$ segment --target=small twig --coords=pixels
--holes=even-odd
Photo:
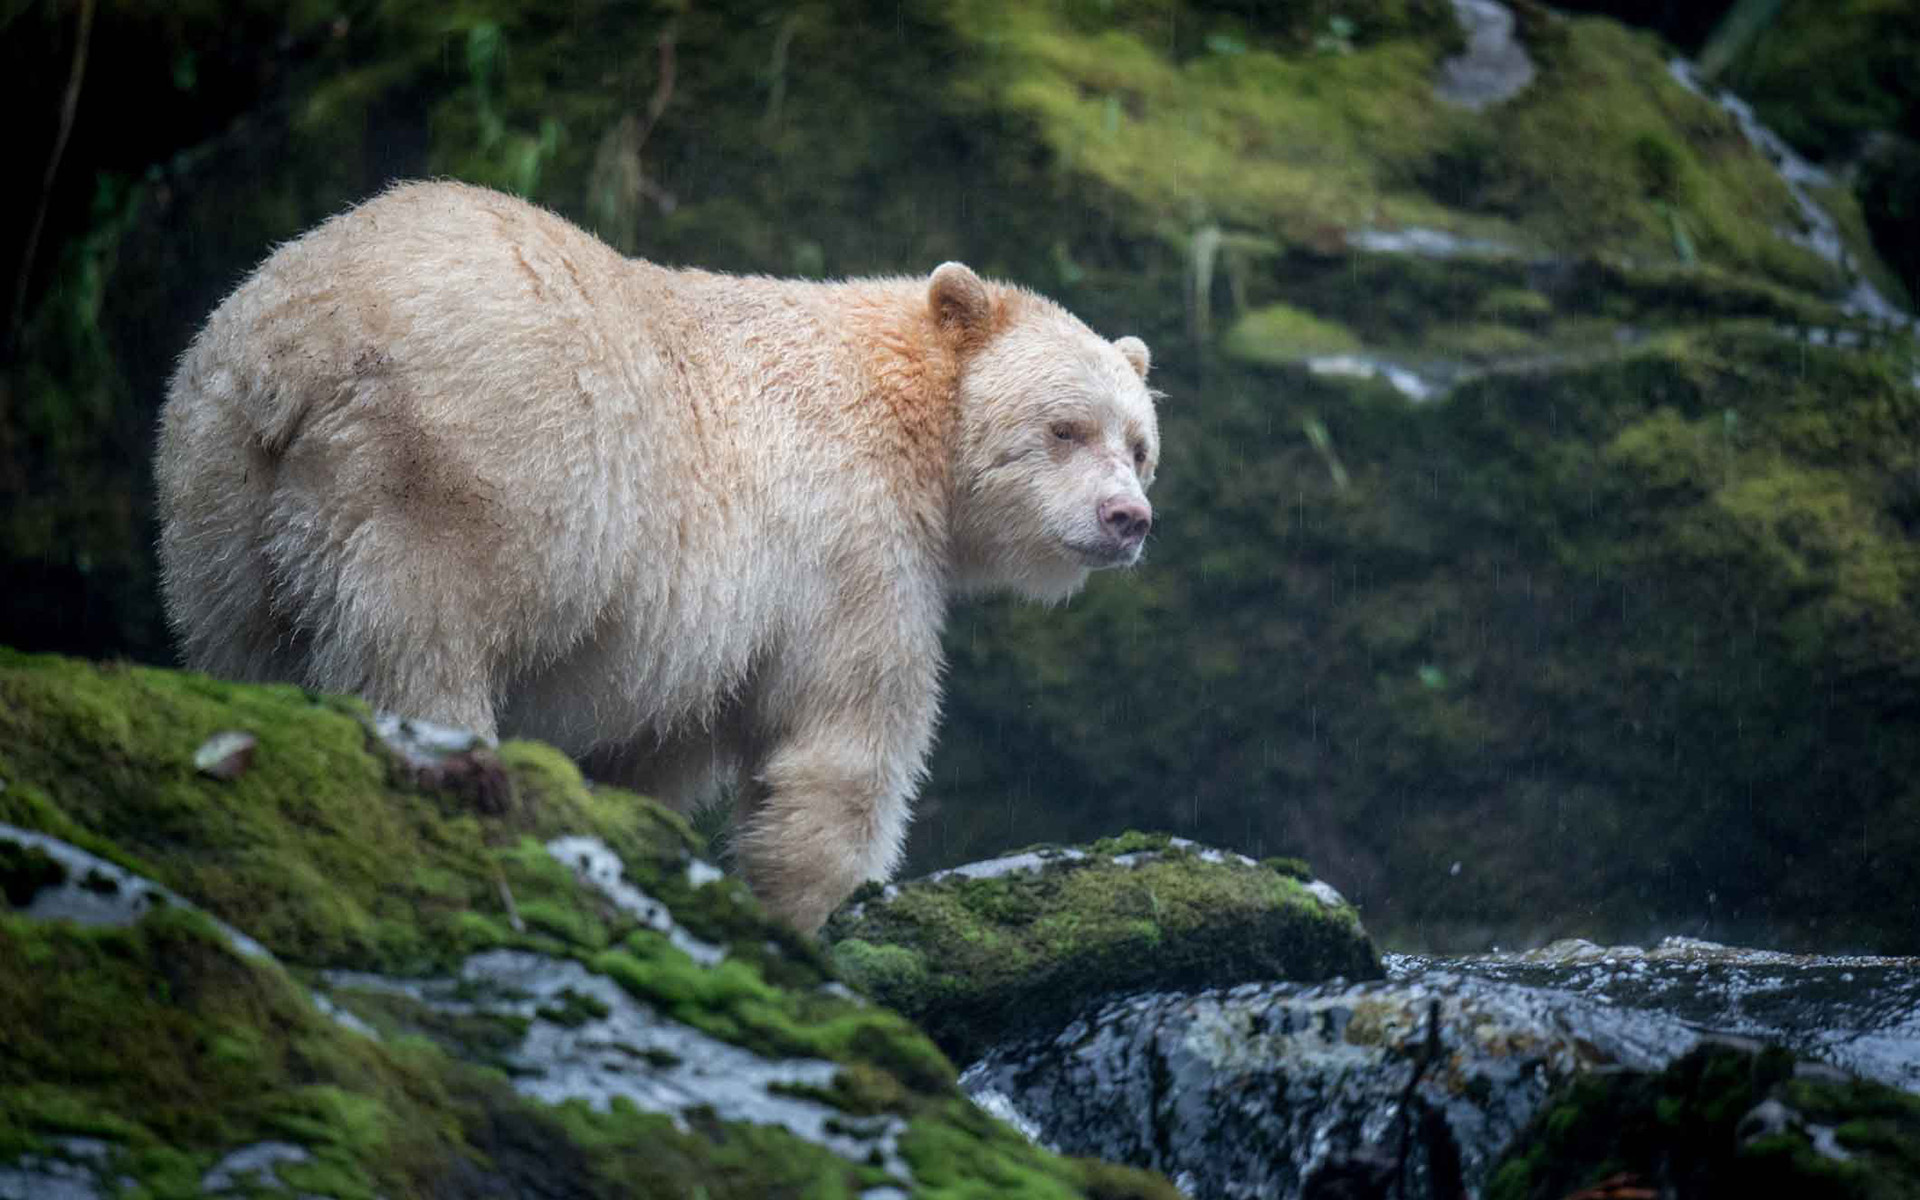
[[[24,318],[24,310],[30,278],[51,197],[52,186],[72,130],[86,66],[96,0],[81,0],[77,34],[67,86],[63,99],[59,126],[44,174],[36,212],[26,240],[16,282],[8,333],[8,347],[16,345]]]
[[[527,931],[525,924],[519,913],[512,893],[503,872],[496,867],[495,876],[498,892],[503,904],[510,927],[517,933],[523,934]]]

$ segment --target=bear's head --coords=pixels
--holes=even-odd
[[[1077,592],[1093,569],[1133,565],[1139,560],[1153,514],[1145,493],[1154,478],[1160,448],[1153,393],[1146,387],[1150,354],[1139,338],[1102,339],[1060,306],[1027,292],[986,283],[964,264],[946,263],[929,280],[929,306],[940,331],[957,349],[960,418],[955,479],[954,554],[958,585],[965,591],[1005,590],[1050,603]]]

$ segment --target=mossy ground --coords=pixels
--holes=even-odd
[[[884,1112],[908,1123],[902,1152],[927,1171],[915,1195],[976,1195],[987,1178],[1022,1196],[1171,1195],[1152,1178],[1048,1156],[969,1108],[942,1053],[898,1015],[823,988],[833,975],[811,943],[767,918],[734,880],[695,884],[687,869],[698,846],[682,820],[636,795],[587,786],[563,755],[530,743],[508,743],[497,753],[512,790],[502,813],[475,812],[469,798],[409,784],[357,703],[179,673],[0,651],[0,820],[69,841],[165,885],[265,944],[273,959],[241,958],[204,914],[163,905],[129,928],[83,928],[13,912],[61,873],[28,852],[0,857],[8,904],[0,918],[0,1162],[43,1151],[60,1135],[103,1137],[140,1196],[188,1196],[223,1153],[269,1138],[305,1146],[311,1160],[276,1168],[285,1186],[328,1197],[470,1194],[498,1185],[569,1195],[847,1196],[892,1179],[879,1164],[852,1162],[780,1128],[569,1103],[549,1108],[519,1098],[496,1068],[525,1021],[449,1015],[389,994],[342,987],[338,1001],[388,1035],[374,1041],[323,1016],[306,990],[319,968],[444,976],[474,951],[508,946],[582,963],[664,1017],[765,1056],[827,1059],[845,1068],[824,1099],[854,1116]],[[544,845],[559,835],[595,836],[619,852],[629,883],[668,905],[684,932],[728,952],[709,968],[581,883]],[[252,765],[229,781],[195,772],[194,749],[222,729],[255,736]],[[549,1017],[572,1025],[600,1014],[578,997]]]
[[[611,923],[543,844],[567,832],[607,841],[668,904],[678,902],[696,934],[724,941],[729,936],[727,903],[740,904],[733,882],[716,888],[717,902],[685,880],[685,865],[697,847],[690,830],[677,816],[613,789],[589,789],[566,757],[533,743],[508,743],[498,754],[514,793],[505,813],[485,819],[463,798],[410,789],[369,728],[364,706],[283,686],[251,687],[147,668],[0,651],[0,820],[69,840],[172,888],[251,934],[288,962],[412,973],[444,969],[475,950],[506,944],[604,946]],[[209,736],[233,728],[257,738],[252,767],[228,782],[196,772],[193,753]],[[501,890],[511,895],[528,928],[524,935],[512,931]],[[809,961],[803,943],[785,939],[797,962]]]
[[[1791,1195],[1890,1200],[1920,1191],[1920,1100],[1885,1085],[1831,1077],[1830,1073],[1797,1074],[1791,1053],[1708,1045],[1685,1056],[1658,1074],[1619,1073],[1582,1075],[1551,1098],[1497,1168],[1486,1191],[1491,1200],[1555,1200],[1612,1179],[1620,1189],[1657,1186],[1668,1194],[1709,1200],[1760,1195]],[[1793,1116],[1781,1129],[1741,1128],[1749,1114],[1769,1098],[1783,1105]],[[1819,1145],[1814,1130],[1823,1128],[1837,1154]]]
[[[1198,988],[1277,979],[1372,978],[1380,966],[1352,908],[1329,905],[1308,891],[1294,862],[1279,859],[1276,866],[1207,858],[1162,836],[1133,833],[1089,846],[1084,857],[1047,857],[1034,868],[983,878],[954,875],[905,883],[892,895],[873,894],[833,919],[826,930],[833,959],[846,976],[881,1001],[911,1016],[959,1061],[968,1061],[1007,1036],[1067,1019],[1102,996],[1155,988]],[[1114,861],[1117,855],[1140,855],[1131,865]]]

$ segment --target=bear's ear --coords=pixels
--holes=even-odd
[[[935,269],[929,279],[929,307],[937,323],[955,333],[973,334],[984,330],[989,320],[991,303],[986,286],[977,274],[965,265],[957,262],[947,262]]]
[[[1151,365],[1151,357],[1148,347],[1140,338],[1127,336],[1115,340],[1114,345],[1143,380],[1148,376]]]

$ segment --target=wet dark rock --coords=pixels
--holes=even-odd
[[[1016,1033],[1057,1026],[1103,997],[1141,990],[1224,986],[1251,981],[1378,977],[1378,959],[1352,905],[1293,860],[1259,861],[1166,836],[1132,833],[1084,847],[1041,847],[872,891],[831,919],[825,931],[834,962],[852,983],[919,1022],[955,1058],[964,1062]]]
[[[1602,1051],[1522,1000],[1434,983],[1321,987],[1255,985],[1194,995],[1148,995],[1111,1003],[1049,1037],[994,1052],[968,1071],[962,1081],[980,1102],[1030,1128],[1044,1143],[1112,1160],[1156,1166],[1196,1198],[1296,1197],[1353,1188],[1382,1179],[1418,1197],[1484,1184],[1497,1150],[1520,1131],[1555,1083],[1607,1059]]]
[[[1502,1174],[1502,1155],[1567,1088],[1588,1077],[1651,1076],[1734,1030],[1750,1045],[1782,1042],[1798,1078],[1911,1104],[1895,1086],[1920,1091],[1920,964],[1912,960],[1791,956],[1675,939],[1649,950],[1568,942],[1532,954],[1446,960],[1388,956],[1388,980],[1347,986],[1257,985],[1195,993],[1148,994],[1110,1002],[1056,1031],[995,1049],[967,1071],[962,1082],[980,1101],[1052,1147],[1161,1169],[1195,1198],[1484,1195]],[[1762,1139],[1774,1123],[1826,1145],[1809,1118],[1762,1107],[1763,1087],[1728,1118],[1728,1130],[1752,1113],[1749,1132]]]
[[[1888,956],[1803,955],[1727,946],[1676,936],[1647,949],[1631,946],[1607,947],[1571,938],[1534,951],[1447,959],[1389,955],[1389,973],[1396,979],[1415,979],[1429,973],[1457,972],[1477,984],[1483,981],[1602,1006],[1621,1025],[1639,1023],[1638,1041],[1650,1048],[1666,1045],[1670,1055],[1690,1047],[1702,1030],[1783,1045],[1804,1057],[1911,1092],[1920,1093],[1920,959]]]

